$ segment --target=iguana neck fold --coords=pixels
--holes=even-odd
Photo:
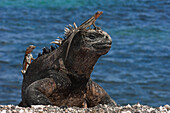
[[[83,76],[81,77],[89,79],[90,77],[91,72],[93,71],[94,65],[95,65],[97,61],[100,56],[96,54],[92,53],[91,52],[88,48],[82,48],[81,50],[74,54],[71,54],[68,58],[68,59],[65,63],[65,65],[68,71],[76,74],[79,76]],[[74,69],[74,73],[73,71]]]

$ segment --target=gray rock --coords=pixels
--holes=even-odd
[[[33,105],[30,107],[21,107],[13,105],[0,105],[0,113],[30,113],[34,112],[43,113],[47,113],[56,112],[61,113],[65,112],[72,113],[105,113],[105,112],[110,113],[143,113],[159,113],[161,112],[166,113],[170,113],[170,107],[169,105],[161,106],[157,108],[154,108],[150,106],[144,105],[140,105],[139,103],[134,105],[129,105],[129,104],[125,106],[115,107],[107,105],[100,105],[90,108],[86,108],[88,109],[76,107],[61,108],[57,106],[45,105]]]

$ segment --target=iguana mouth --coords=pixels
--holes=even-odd
[[[113,43],[110,42],[108,43],[101,43],[93,44],[92,46],[96,49],[110,49],[111,48],[111,44]]]

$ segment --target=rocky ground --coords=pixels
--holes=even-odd
[[[140,105],[139,103],[134,105],[129,105],[117,107],[107,106],[109,105],[99,105],[95,107],[86,109],[85,108],[71,107],[60,107],[48,105],[47,106],[41,105],[33,105],[30,107],[21,107],[13,105],[0,105],[0,113],[33,113],[31,112],[40,113],[52,113],[56,112],[60,113],[64,112],[71,113],[170,113],[170,106],[168,105],[162,106],[155,108],[145,105]]]

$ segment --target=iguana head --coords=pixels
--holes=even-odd
[[[97,27],[95,26],[94,30],[89,27],[92,25],[94,25],[94,23],[96,20],[103,12],[99,11],[89,19],[79,26],[77,28],[77,26],[74,22],[73,25],[75,26],[70,25],[65,28],[65,39],[61,39],[60,37],[54,41],[52,43],[56,44],[61,48],[57,49],[62,51],[61,54],[60,54],[64,62],[60,64],[60,65],[64,63],[66,69],[73,74],[77,75],[81,75],[87,77],[85,78],[89,78],[95,64],[100,56],[106,54],[109,50],[111,48],[111,44],[112,42],[111,38],[108,34]],[[56,65],[55,63],[52,64]],[[51,58],[54,59],[54,58],[55,57]],[[56,61],[58,60],[57,58]]]
[[[78,53],[82,51],[87,52],[87,51],[91,54],[93,54],[99,56],[106,54],[110,49],[111,48],[112,40],[110,36],[105,32],[100,29],[101,30],[96,30],[91,29],[87,30],[83,30],[78,32],[75,36],[71,45],[69,55],[70,57],[73,54],[75,56],[74,54]]]
[[[92,71],[95,64],[100,56],[106,54],[109,50],[111,48],[112,40],[110,36],[105,32],[101,30],[96,30],[90,29],[88,30],[83,30],[78,32],[73,39],[72,43],[70,47],[70,51],[69,51],[67,60],[65,62],[66,68],[70,71],[74,73],[76,73],[80,75],[84,75],[87,77],[89,77]],[[66,40],[63,44],[63,46],[68,43]]]
[[[103,55],[107,53],[111,47],[112,41],[111,37],[105,32],[101,30],[88,30],[86,31],[81,31],[83,32],[82,39],[84,43],[84,47],[87,48],[93,52],[93,54],[99,55]]]

